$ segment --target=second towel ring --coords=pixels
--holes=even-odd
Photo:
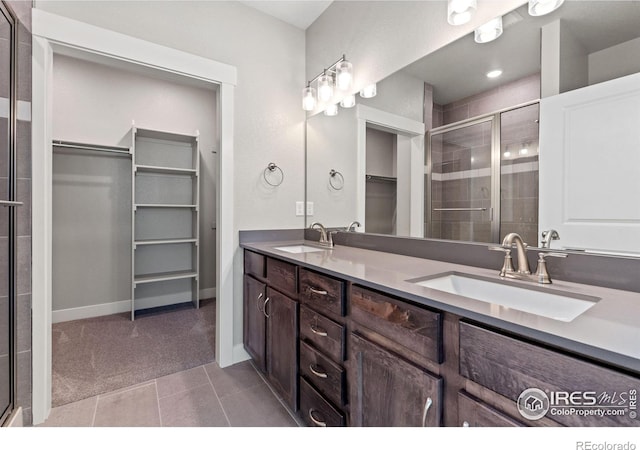
[[[332,188],[336,190],[340,190],[343,189],[344,185],[344,178],[342,174],[334,169],[331,169],[329,173],[330,177],[329,179],[329,183]],[[336,185],[334,183],[336,179],[340,179],[339,180]],[[340,178],[335,178],[338,177]]]
[[[276,164],[272,162],[268,164],[263,173],[263,177],[266,183],[270,185],[271,186],[276,187],[283,183],[284,178],[284,174],[281,168],[276,165]],[[277,171],[279,171],[280,175],[280,179],[278,182],[272,183],[268,178],[269,175]]]

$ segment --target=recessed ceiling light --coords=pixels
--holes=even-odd
[[[493,70],[485,74],[489,78],[494,78],[498,77],[502,74],[502,70]]]

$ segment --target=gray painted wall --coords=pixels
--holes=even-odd
[[[200,229],[201,245],[200,257],[201,289],[215,288],[215,232],[211,226],[215,221],[216,156],[211,152],[216,146],[216,93],[212,90],[179,84],[137,73],[63,56],[55,55],[54,60],[53,139],[104,145],[130,146],[132,120],[140,127],[187,134],[200,133],[201,191]],[[130,300],[131,254],[131,159],[101,153],[64,150],[54,152],[53,231],[53,311],[64,309]]]

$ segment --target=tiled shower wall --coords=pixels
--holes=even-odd
[[[6,4],[12,9],[18,19],[17,74],[17,113],[16,136],[17,168],[17,201],[24,202],[23,206],[17,209],[17,309],[17,391],[16,406],[23,407],[24,421],[25,425],[32,425],[32,398],[31,337],[32,333],[31,316],[31,161],[31,59],[32,55],[31,38],[31,1],[6,0]]]

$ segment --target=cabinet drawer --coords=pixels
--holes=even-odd
[[[339,316],[344,316],[345,311],[344,304],[344,282],[340,280],[302,268],[300,270],[300,300],[319,310],[335,314]]]
[[[323,396],[305,380],[301,377],[300,382],[300,414],[305,421],[310,426],[328,426],[333,427],[345,425],[345,417],[343,413],[334,407],[322,397]]]
[[[594,392],[597,399],[597,407],[605,406],[609,409],[615,409],[611,406],[629,407],[630,390],[640,390],[640,379],[570,356],[466,323],[460,322],[460,374],[477,383],[514,401],[518,399],[521,393],[528,388],[537,388],[547,393],[560,393],[560,399],[567,393],[578,392],[574,401],[560,400],[553,403],[545,416],[565,426],[640,426],[640,420],[630,418],[628,413],[623,415],[607,415],[603,416],[574,413],[567,413],[567,408],[590,409],[586,406],[580,405],[581,393]],[[553,410],[566,413],[554,414]]]
[[[336,362],[340,363],[344,360],[345,352],[345,327],[312,310],[301,304],[300,307],[300,337],[305,340],[313,343],[315,347],[319,349]]]
[[[368,289],[358,286],[353,286],[350,301],[350,315],[352,320],[418,354],[438,363],[443,362],[442,339],[442,318],[440,313],[414,306],[393,297]]]
[[[464,391],[458,392],[458,426],[483,427],[522,427],[523,425],[519,422],[477,399]]]
[[[245,250],[244,253],[244,273],[250,275],[254,276],[258,278],[264,279],[266,275],[266,257],[257,253],[251,251]]]
[[[345,375],[344,369],[327,358],[308,344],[302,341],[300,343],[300,374],[304,376],[326,397],[335,404],[343,407],[345,399],[344,385]]]
[[[285,262],[280,260],[267,257],[266,262],[266,270],[268,282],[269,284],[279,290],[293,294],[297,293],[297,267],[293,264]]]

